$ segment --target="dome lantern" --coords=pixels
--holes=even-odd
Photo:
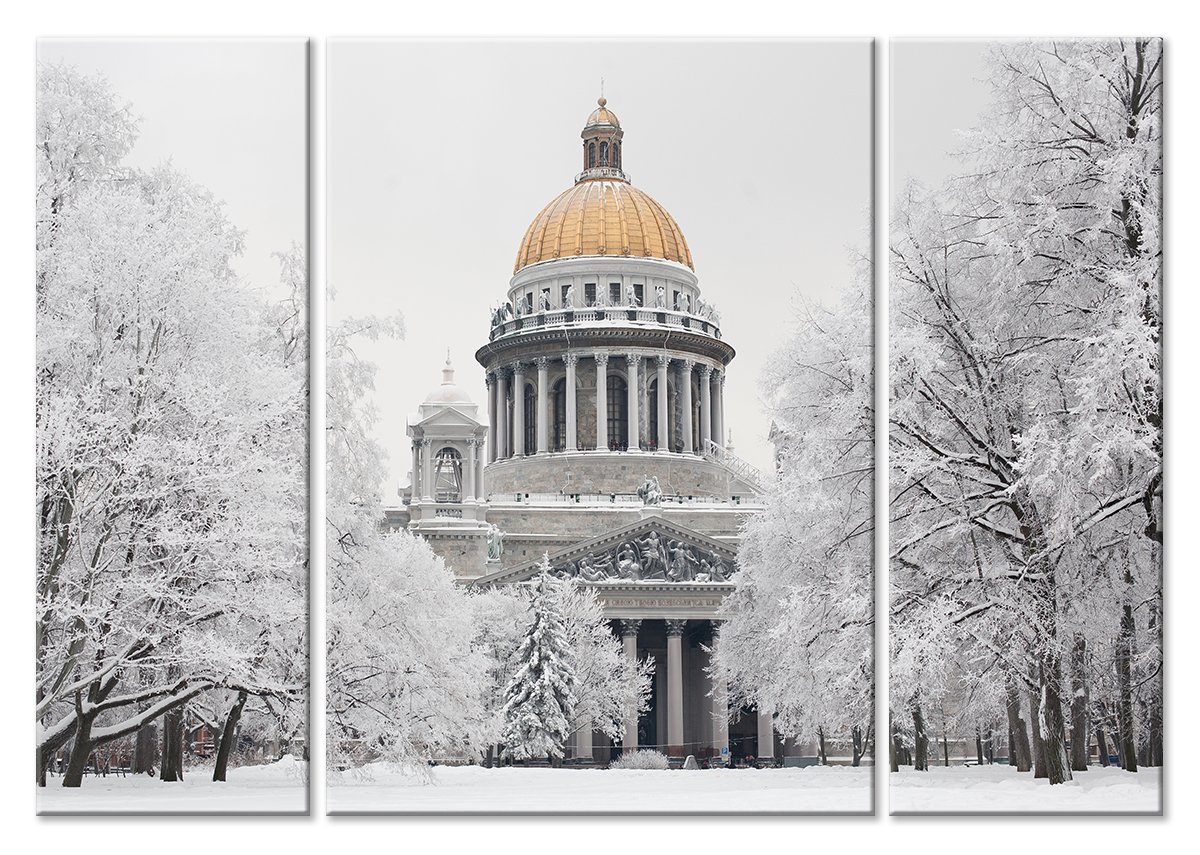
[[[581,134],[583,142],[583,172],[576,178],[577,183],[590,178],[603,177],[627,181],[627,177],[622,170],[623,131],[615,114],[607,108],[607,100],[602,96],[597,101],[598,107],[589,116]]]

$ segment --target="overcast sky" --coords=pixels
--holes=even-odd
[[[379,365],[375,401],[381,416],[379,436],[392,457],[386,501],[395,501],[395,487],[407,483],[410,454],[405,421],[439,380],[448,346],[461,382],[486,414],[484,374],[473,353],[487,341],[490,309],[505,296],[520,239],[539,209],[572,183],[581,166],[580,131],[595,106],[603,76],[607,101],[624,128],[623,165],[635,183],[671,211],[688,240],[703,295],[722,312],[723,338],[737,350],[726,387],[726,419],[738,453],[765,470],[771,463],[767,421],[760,403],[759,377],[769,355],[788,336],[795,294],[832,303],[851,280],[852,254],[865,254],[870,245],[872,72],[869,41],[756,42],[378,42],[335,40],[328,46],[329,281],[337,296],[328,307],[331,323],[343,317],[403,312],[408,332],[405,341],[360,345],[358,353]]]
[[[960,143],[959,131],[973,128],[990,101],[991,89],[987,79],[986,56],[996,41],[980,40],[897,40],[890,43],[891,134],[890,171],[892,193],[898,193],[911,180],[932,188],[939,187],[949,176],[961,172],[962,161],[951,155]]]
[[[64,61],[86,74],[103,73],[120,102],[128,103],[140,121],[139,138],[124,163],[147,170],[167,161],[225,202],[229,221],[245,232],[245,251],[233,266],[247,283],[277,297],[280,268],[271,253],[286,250],[295,242],[305,243],[307,218],[307,48],[305,40],[154,40],[41,40],[38,46],[38,59],[53,62]]]

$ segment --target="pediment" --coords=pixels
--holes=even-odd
[[[483,426],[481,423],[471,416],[454,407],[441,407],[436,412],[425,418],[409,422],[412,427],[424,430],[434,427],[459,427],[475,429]]]
[[[736,552],[727,544],[655,515],[549,554],[549,562],[556,575],[573,576],[583,582],[595,584],[728,584],[736,570]],[[540,559],[478,579],[477,583],[488,584],[521,582],[539,573]]]

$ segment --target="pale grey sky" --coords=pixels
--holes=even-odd
[[[248,284],[278,298],[279,266],[272,253],[288,250],[293,241],[305,244],[307,223],[307,44],[303,39],[275,40],[54,40],[39,41],[38,59],[53,62],[64,61],[86,74],[103,73],[120,102],[128,103],[140,121],[139,140],[126,158],[126,165],[148,169],[170,160],[174,166],[224,201],[230,222],[245,232],[245,249],[234,268]]]
[[[911,180],[932,188],[939,187],[949,176],[962,172],[962,161],[951,154],[961,144],[958,132],[976,127],[980,115],[990,103],[991,89],[987,79],[986,57],[996,41],[982,40],[893,40],[890,44],[890,162],[891,192],[896,195]]]
[[[395,487],[406,482],[410,456],[404,421],[435,385],[449,346],[460,382],[483,406],[487,387],[473,353],[487,341],[490,308],[504,297],[523,231],[544,205],[571,184],[580,167],[580,132],[605,80],[605,96],[624,127],[623,165],[635,183],[671,211],[689,242],[703,295],[722,312],[723,338],[737,350],[726,388],[726,419],[739,454],[765,470],[771,463],[767,421],[760,404],[759,378],[768,355],[787,338],[797,293],[831,303],[851,281],[852,255],[870,251],[872,163],[872,70],[870,41],[739,42],[393,42],[333,40],[327,54],[329,283],[337,295],[328,308],[331,323],[347,316],[404,312],[407,340],[360,344],[359,353],[379,365],[375,401],[381,416],[378,435],[391,456],[385,501],[395,501]]]

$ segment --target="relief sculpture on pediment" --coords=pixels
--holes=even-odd
[[[587,582],[617,581],[636,582],[728,582],[732,572],[730,565],[719,555],[712,551],[679,539],[665,537],[654,529],[637,537],[621,541],[618,545],[605,547],[582,557],[556,564],[553,570],[559,575],[576,577]]]

